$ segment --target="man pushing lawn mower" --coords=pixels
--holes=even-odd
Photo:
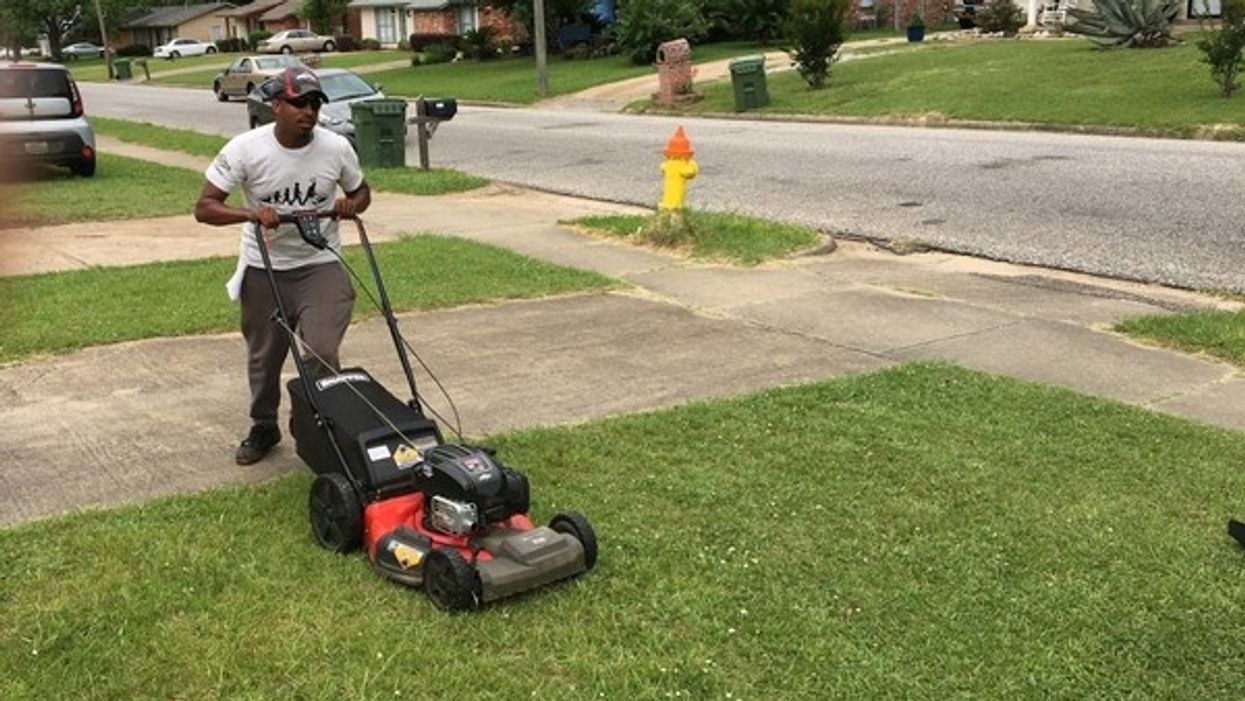
[[[271,322],[274,302],[255,235],[258,226],[264,229],[277,285],[288,305],[289,321],[309,349],[309,370],[318,376],[339,368],[338,350],[351,318],[354,294],[349,278],[335,257],[341,246],[335,219],[326,223],[322,230],[330,251],[307,246],[292,223],[280,224],[279,215],[296,211],[317,211],[348,219],[366,210],[372,200],[356,155],[346,138],[317,126],[318,109],[327,99],[315,74],[304,68],[290,68],[264,83],[261,89],[272,104],[275,121],[232,138],[205,173],[206,181],[194,210],[197,221],[214,225],[243,224],[238,269],[228,285],[230,297],[241,302],[241,329],[247,345],[251,430],[236,451],[236,462],[242,466],[260,461],[282,438],[277,422],[281,370],[291,345],[288,333]],[[244,207],[230,207],[225,200],[235,187],[242,188]],[[335,198],[338,187],[346,194]]]
[[[576,511],[556,514],[546,526],[535,526],[529,518],[529,484],[525,475],[502,464],[490,450],[444,441],[439,425],[425,416],[407,353],[410,347],[400,333],[366,231],[356,215],[368,207],[371,197],[352,149],[344,139],[315,126],[318,107],[324,96],[314,75],[304,69],[289,69],[262,88],[274,103],[275,123],[231,139],[212,165],[195,211],[197,220],[218,225],[243,223],[242,254],[228,291],[242,302],[242,328],[249,352],[252,430],[237,451],[236,462],[246,465],[260,460],[282,438],[276,424],[280,370],[292,344],[298,377],[287,385],[291,400],[290,428],[298,454],[316,474],[309,495],[309,516],[314,538],[323,548],[343,554],[363,545],[375,571],[390,580],[423,588],[440,609],[462,610],[586,572],[596,564],[597,542],[590,522]],[[376,295],[360,280],[361,287],[381,309],[412,397],[401,402],[361,368],[339,368],[338,349],[350,320],[354,293],[340,249],[336,219],[353,219],[372,274]],[[224,203],[230,189],[242,186],[247,208],[232,208]],[[331,200],[339,185],[346,196]]]

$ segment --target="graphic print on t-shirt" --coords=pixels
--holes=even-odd
[[[328,196],[319,194],[316,187],[316,181],[312,179],[304,192],[300,183],[295,183],[292,190],[288,185],[285,189],[275,191],[261,198],[261,202],[275,206],[284,205],[290,207],[308,209],[320,209],[329,201]]]

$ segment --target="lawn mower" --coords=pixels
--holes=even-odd
[[[523,474],[502,464],[490,449],[445,441],[438,423],[425,414],[407,352],[362,221],[354,218],[379,299],[355,276],[361,288],[376,302],[384,318],[412,396],[403,403],[360,366],[314,375],[299,351],[298,337],[288,320],[259,226],[255,234],[276,302],[274,319],[291,337],[297,374],[286,386],[291,400],[290,430],[298,454],[316,475],[309,495],[309,517],[315,541],[332,552],[347,553],[363,545],[376,572],[402,584],[423,588],[435,605],[447,611],[461,611],[587,572],[595,563],[598,547],[591,523],[576,511],[556,514],[546,526],[535,526],[529,518],[529,482]],[[281,222],[294,222],[304,242],[320,250],[330,249],[321,231],[322,212],[283,214]]]

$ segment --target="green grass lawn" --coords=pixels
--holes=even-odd
[[[18,182],[6,182],[3,186],[10,205],[4,212],[0,225],[46,225],[70,222],[128,219],[190,213],[203,183],[203,175],[186,169],[170,167],[100,152],[97,157],[97,172],[92,178],[73,176],[68,170],[51,168],[39,169],[34,179]]]
[[[233,330],[237,325],[237,307],[226,298],[223,286],[234,270],[236,258],[216,258],[53,273],[0,279],[0,298],[6,301],[1,312],[5,331],[0,337],[0,362],[8,362],[43,353],[62,352],[78,348],[145,338],[201,334]],[[490,246],[451,237],[420,235],[374,246],[383,270],[419,270],[419,275],[393,275],[386,277],[386,288],[395,310],[422,310],[504,299],[536,297],[573,291],[609,288],[619,283],[597,274],[558,266]],[[346,259],[359,274],[368,280],[366,263],[359,248],[347,247]],[[379,313],[361,292],[355,318],[364,318]]]
[[[1199,311],[1191,313],[1172,315],[1152,315],[1127,320],[1117,325],[1116,330],[1145,341],[1188,352],[1203,352],[1245,368],[1245,311]]]
[[[1238,99],[1221,99],[1196,48],[1190,45],[1160,50],[1096,50],[1088,41],[1077,39],[1062,41],[981,41],[969,45],[931,46],[834,66],[827,89],[812,92],[795,72],[772,73],[767,78],[772,104],[758,112],[772,114],[799,114],[1037,122],[1055,125],[1094,125],[1134,127],[1162,134],[1191,135],[1208,125],[1232,125],[1238,135],[1245,135],[1245,114]],[[688,113],[733,112],[732,90],[728,80],[711,85],[697,84],[706,99],[687,108]]]
[[[921,364],[875,374],[579,426],[508,434],[492,441],[505,461],[530,475],[537,521],[572,507],[592,518],[602,547],[598,567],[580,579],[454,618],[437,612],[423,595],[377,578],[359,555],[335,556],[315,547],[306,523],[307,472],[256,487],[234,487],[117,510],[80,514],[0,531],[0,671],[8,699],[666,699],[1236,699],[1245,689],[1245,613],[1245,556],[1224,533],[1225,519],[1245,512],[1245,437],[1126,406],[939,365]]]
[[[752,265],[812,247],[823,239],[818,232],[808,227],[780,223],[737,214],[687,210],[682,218],[670,214],[638,215],[605,215],[584,217],[568,222],[591,231],[643,245],[674,249],[696,258]]]

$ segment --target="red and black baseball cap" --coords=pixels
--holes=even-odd
[[[264,87],[264,94],[268,100],[276,99],[291,100],[309,96],[317,96],[321,103],[329,101],[317,76],[309,69],[302,67],[290,67],[266,81]]]

